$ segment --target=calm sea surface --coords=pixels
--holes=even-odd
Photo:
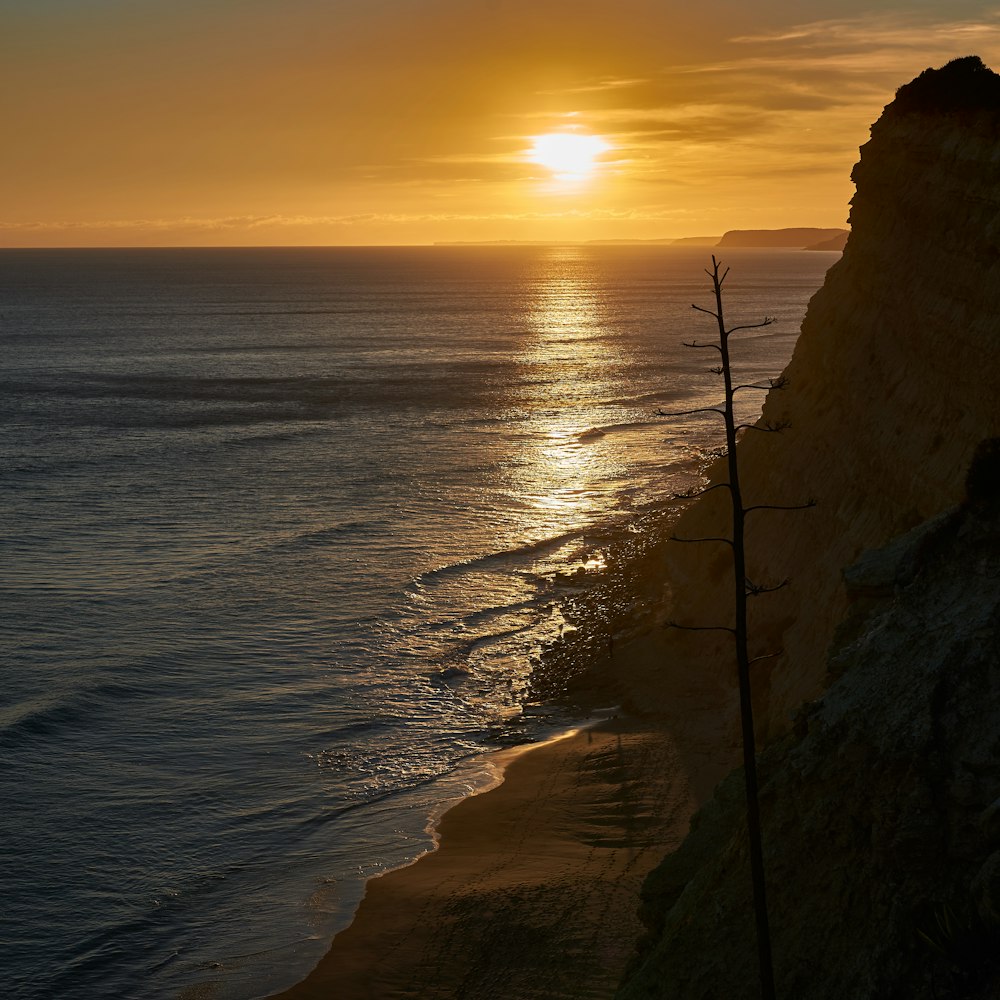
[[[600,570],[603,550],[682,482],[720,432],[703,418],[663,421],[652,412],[716,402],[709,357],[680,347],[681,338],[712,336],[711,322],[689,307],[710,302],[704,271],[710,250],[663,247],[529,247],[343,249],[0,251],[0,670],[0,994],[7,998],[181,997],[198,984],[220,983],[216,997],[246,1000],[300,979],[352,915],[366,879],[427,850],[429,816],[489,780],[484,750],[532,740],[569,721],[527,700],[532,657],[560,634],[567,572]],[[730,321],[779,320],[738,347],[744,381],[778,373],[788,359],[808,300],[837,254],[735,250],[727,252]]]

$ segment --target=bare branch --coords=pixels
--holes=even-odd
[[[698,349],[710,348],[719,351],[721,354],[721,348],[715,344],[703,344],[695,342],[682,342],[682,345],[689,348],[700,348]]]
[[[661,625],[665,629],[673,628],[674,629],[690,631],[724,631],[735,635],[735,629],[723,626],[693,626],[680,624],[669,619]]]
[[[789,585],[791,579],[787,578],[776,585],[768,586],[753,583],[750,579],[745,579],[746,596],[757,596],[762,594],[769,593],[779,590]]]
[[[736,386],[732,390],[733,394],[739,391],[748,389],[752,390],[769,391],[772,386],[768,385],[741,384]]]
[[[718,319],[718,314],[715,312],[704,307],[699,306],[695,304],[692,304],[692,308],[700,312],[702,312],[712,316]]]
[[[778,433],[790,427],[792,422],[785,420],[780,421],[766,421],[762,423],[752,424],[741,424],[736,426],[735,430],[748,429],[766,433]]]
[[[721,265],[721,261],[716,261],[715,255],[712,255],[713,266],[713,270],[704,269],[705,273],[716,282],[717,282],[720,287],[724,282],[730,270],[728,266],[720,277],[718,274],[718,269]]]
[[[732,546],[733,544],[732,540],[724,537],[709,536],[698,538],[682,538],[674,535],[670,535],[668,540],[672,541],[686,543],[719,542]]]
[[[710,372],[717,375],[724,375],[725,369],[721,366],[716,366],[709,369]]]
[[[702,489],[673,494],[671,499],[695,499],[705,495],[715,489],[724,488],[730,489],[731,487],[727,481],[723,483],[718,483]]]
[[[728,336],[736,332],[747,330],[763,328],[773,324],[776,320],[772,317],[766,317],[760,322],[752,324],[739,325],[726,330],[726,335]]]
[[[659,410],[655,411],[655,415],[666,417],[675,417],[691,415],[697,413],[710,412],[725,416],[725,411],[719,408],[700,408],[696,409],[683,411],[669,412]]]
[[[765,504],[755,505],[743,508],[743,513],[746,514],[753,511],[760,510],[798,510],[807,509],[817,506],[817,501],[811,498],[804,503],[796,505],[775,505]]]

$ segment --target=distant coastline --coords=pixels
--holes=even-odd
[[[572,246],[643,245],[760,248],[769,248],[842,251],[850,231],[846,229],[811,227],[747,230],[730,230],[721,235],[672,238],[571,240],[518,240],[514,239],[447,241],[436,241],[433,246]]]

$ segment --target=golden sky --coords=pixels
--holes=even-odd
[[[1000,12],[996,3],[955,0],[861,3],[844,0],[365,0],[0,0],[0,120],[4,140],[0,166],[0,246],[366,244],[503,239],[645,239],[718,234],[730,228],[844,225],[852,189],[848,175],[871,125],[898,87],[926,68],[969,53],[1000,69]],[[530,154],[537,135],[598,136],[593,170],[573,173],[551,169]]]

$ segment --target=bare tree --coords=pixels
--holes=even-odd
[[[711,280],[715,303],[715,310],[693,305],[694,310],[713,316],[718,325],[718,342],[684,342],[684,346],[694,349],[710,349],[719,352],[720,364],[709,370],[724,380],[724,398],[723,405],[673,413],[658,411],[661,416],[673,417],[705,412],[721,415],[725,425],[728,480],[684,496],[693,498],[715,489],[727,489],[731,498],[732,520],[731,537],[673,538],[676,542],[725,544],[732,550],[734,597],[734,625],[667,623],[669,627],[697,631],[726,631],[734,636],[739,690],[749,849],[757,939],[760,987],[763,1000],[774,1000],[775,992],[760,820],[755,737],[750,669],[752,662],[778,655],[773,653],[751,659],[748,652],[747,598],[781,589],[789,583],[787,579],[773,585],[755,582],[747,575],[745,545],[745,526],[747,515],[758,510],[794,510],[814,506],[814,501],[791,506],[766,504],[745,506],[741,490],[736,443],[739,430],[779,433],[787,423],[736,424],[733,401],[738,392],[783,389],[788,383],[783,377],[768,380],[766,384],[733,384],[729,339],[736,332],[770,326],[774,320],[767,316],[761,322],[727,328],[723,308],[723,285],[729,271],[712,255],[712,270],[705,269]]]

